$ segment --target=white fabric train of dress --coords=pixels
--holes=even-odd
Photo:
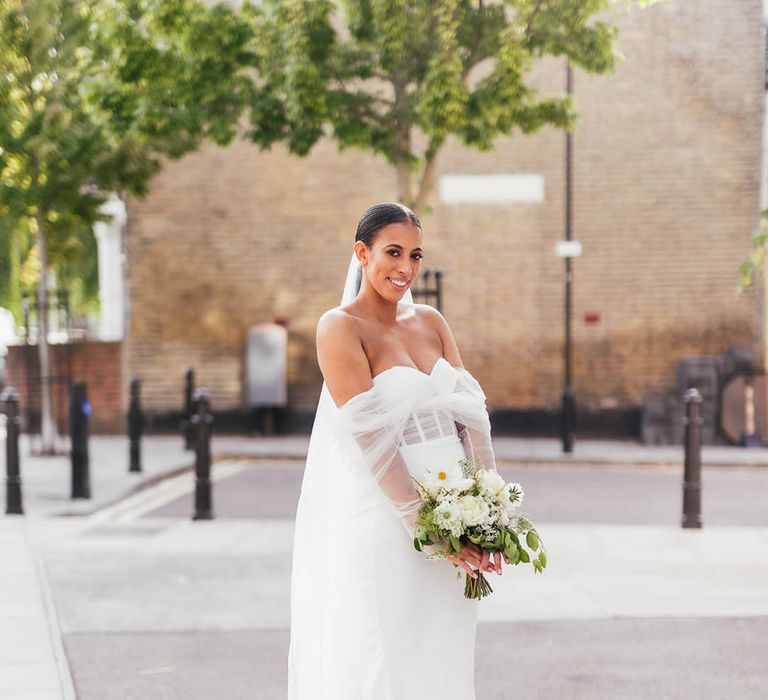
[[[399,438],[399,453],[410,474],[417,478],[427,469],[440,469],[465,457],[467,440],[457,434],[456,423],[471,425],[490,442],[484,394],[470,374],[440,358],[429,374],[412,367],[394,366],[374,377],[373,388],[330,413],[341,418],[337,424],[314,425],[296,518],[291,591],[291,643],[289,657],[289,700],[474,700],[474,654],[478,602],[463,598],[464,577],[448,561],[430,560],[414,549],[410,536],[375,480],[345,444],[343,413],[370,399],[387,427],[394,424]],[[349,417],[356,426],[364,419],[351,413]],[[320,402],[332,400],[324,386]]]

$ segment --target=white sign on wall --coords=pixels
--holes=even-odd
[[[538,204],[544,201],[544,176],[535,174],[498,174],[494,175],[444,175],[439,178],[439,194],[441,202],[447,204],[477,203],[492,204],[502,204],[519,203]]]
[[[556,242],[554,250],[557,257],[579,257],[582,253],[582,244],[580,241],[568,240],[564,240]]]

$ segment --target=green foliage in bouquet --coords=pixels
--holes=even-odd
[[[463,546],[470,542],[490,552],[503,552],[510,564],[532,564],[535,572],[542,573],[547,564],[547,556],[539,535],[531,521],[518,512],[524,494],[519,484],[505,482],[496,471],[477,466],[468,460],[461,460],[453,467],[428,473],[417,486],[423,504],[417,517],[414,541],[415,550],[422,552],[427,547],[434,547],[429,558],[443,558],[460,552]],[[479,599],[491,593],[492,589],[484,575],[478,571],[476,579],[466,574],[465,593],[466,598]]]

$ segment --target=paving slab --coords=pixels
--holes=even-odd
[[[2,573],[0,577],[0,699],[44,697],[48,700],[70,700],[74,697],[69,670],[63,655],[56,611],[51,604],[44,564],[33,550],[28,540],[27,523],[22,516],[0,516],[0,551],[2,555]]]
[[[145,533],[126,533],[122,523],[114,533],[106,523],[43,549],[63,632],[113,631],[118,632],[153,631],[273,629],[289,626],[290,577],[293,522],[285,520],[229,519],[216,521],[197,521],[144,518]],[[699,531],[647,525],[581,525],[539,523],[550,563],[543,576],[522,565],[488,578],[495,591],[480,607],[480,621],[551,620],[624,617],[657,617],[768,616],[768,528],[712,527]]]

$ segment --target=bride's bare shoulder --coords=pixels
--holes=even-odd
[[[429,326],[434,329],[439,331],[446,330],[450,330],[446,320],[439,310],[428,304],[414,303],[413,306],[416,316],[424,324]]]
[[[355,318],[341,307],[335,307],[324,312],[318,321],[316,335],[318,343],[329,339],[338,340],[342,342],[351,338],[359,337],[359,334]]]
[[[370,368],[362,343],[355,318],[340,308],[327,310],[319,319],[316,338],[318,363],[331,395],[338,407],[352,397],[370,388],[372,384]]]
[[[463,367],[462,362],[454,336],[446,320],[440,311],[429,305],[425,304],[413,304],[417,318],[420,318],[424,326],[437,333],[442,345],[443,355],[454,367]]]

